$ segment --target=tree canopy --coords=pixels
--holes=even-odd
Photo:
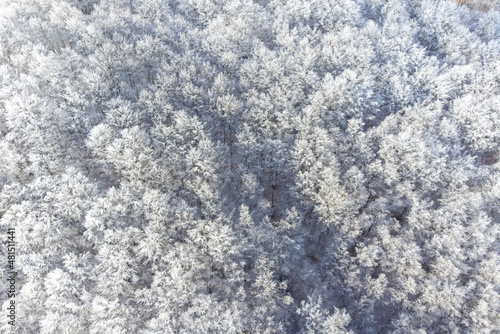
[[[500,10],[480,11],[446,0],[0,0],[0,232],[16,228],[17,331],[24,333],[484,333],[500,332]],[[7,304],[7,284],[1,283],[0,294],[4,310]],[[8,272],[7,259],[0,261],[1,273]],[[3,315],[0,332],[11,328]]]

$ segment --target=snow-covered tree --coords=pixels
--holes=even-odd
[[[17,329],[21,333],[492,333],[500,330],[500,247],[499,238],[500,171],[500,13],[493,1],[411,0],[232,0],[84,0],[0,0],[0,233],[16,228]],[[2,308],[9,304],[5,284],[0,284]],[[1,333],[11,329],[2,315]],[[1,274],[8,273],[8,264],[0,260]]]

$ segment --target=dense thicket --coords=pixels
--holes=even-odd
[[[8,227],[16,227],[18,282],[18,333],[491,333],[500,331],[500,161],[500,12],[473,12],[450,1],[378,0],[178,0],[0,0],[0,224],[3,235]],[[2,272],[7,272],[6,261],[1,260]],[[6,300],[4,283],[0,295]]]

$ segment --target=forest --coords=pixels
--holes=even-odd
[[[500,333],[500,3],[493,1],[409,0],[0,0],[0,273],[1,334],[194,334],[201,333],[255,334]]]

